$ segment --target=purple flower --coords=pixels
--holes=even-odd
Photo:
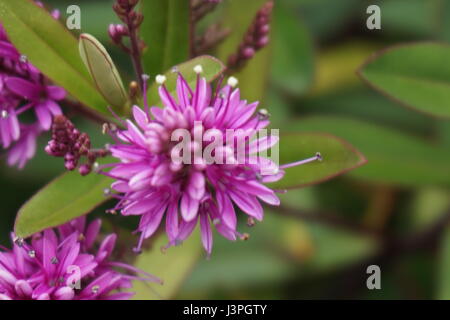
[[[93,246],[97,240],[101,224],[100,220],[96,220],[86,226],[86,219],[82,217],[71,221],[55,230],[49,229],[34,235],[29,243],[21,239],[14,238],[12,250],[3,249],[0,253],[0,300],[101,300],[128,299],[134,294],[125,290],[131,288],[131,279],[140,279],[148,281],[160,281],[154,277],[145,273],[143,279],[131,274],[144,273],[124,263],[111,261],[111,256],[115,246],[116,234],[107,235],[95,251]]]
[[[25,99],[30,104],[27,106],[34,108],[37,117],[41,126],[45,130],[49,130],[52,122],[52,116],[54,116],[62,114],[61,109],[55,101],[62,100],[65,96],[65,90],[56,86],[46,85],[43,83],[36,83],[17,77],[9,77],[5,79],[5,86],[14,94]]]
[[[16,165],[20,170],[24,167],[27,161],[31,159],[34,155],[36,150],[37,139],[42,131],[41,127],[37,124],[30,125],[21,125],[21,134],[20,138],[13,147],[11,147],[8,153],[8,157],[7,162],[10,167]]]
[[[120,160],[120,163],[110,164],[100,168],[113,167],[110,171],[102,173],[118,180],[112,184],[112,189],[120,193],[113,195],[120,200],[112,211],[120,210],[122,215],[140,215],[141,219],[137,230],[140,234],[140,242],[135,250],[139,252],[143,241],[154,233],[165,217],[166,232],[169,239],[168,247],[184,241],[191,234],[199,221],[203,245],[209,256],[212,249],[212,225],[223,236],[230,240],[247,237],[236,231],[237,221],[235,205],[252,219],[261,221],[263,217],[263,209],[260,201],[273,205],[278,205],[280,201],[273,190],[263,184],[281,179],[284,173],[276,163],[265,157],[251,154],[269,149],[278,141],[276,137],[268,136],[250,142],[245,148],[251,156],[240,162],[236,158],[236,150],[224,143],[217,146],[214,152],[217,158],[227,160],[224,164],[216,163],[207,163],[196,155],[196,150],[202,147],[194,142],[191,146],[189,157],[192,161],[191,165],[174,161],[173,154],[178,143],[170,139],[177,129],[186,129],[193,135],[199,132],[213,132],[224,134],[230,129],[243,135],[254,136],[259,129],[265,128],[269,123],[265,110],[256,111],[258,103],[248,103],[241,99],[239,89],[233,89],[237,82],[236,78],[230,78],[228,84],[214,93],[205,79],[201,77],[202,67],[197,65],[194,69],[198,75],[196,89],[192,89],[180,73],[177,80],[175,99],[166,89],[164,76],[157,76],[156,81],[160,84],[159,93],[164,108],[152,107],[144,111],[137,106],[133,107],[134,122],[128,120],[122,123],[126,129],[112,132],[117,143],[109,147],[113,156]],[[306,161],[312,161],[318,158],[314,157]]]
[[[39,133],[49,130],[51,126],[53,116],[61,114],[61,109],[57,102],[63,99],[66,94],[64,89],[56,86],[48,85],[47,81],[40,71],[27,61],[26,57],[21,55],[15,47],[10,42],[4,29],[0,23],[0,143],[4,149],[8,149],[8,162],[11,166],[17,164],[21,169],[28,160],[32,158],[34,154],[36,139]],[[29,125],[21,124],[20,116],[30,111],[33,110],[38,121],[32,125],[33,130]],[[58,12],[53,12],[55,18]]]

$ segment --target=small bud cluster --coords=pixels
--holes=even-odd
[[[111,39],[112,39],[113,43],[120,46],[123,45],[123,37],[125,37],[129,35],[129,33],[128,29],[125,25],[121,24],[110,24],[108,28],[108,32]]]
[[[274,4],[273,0],[270,0],[258,11],[256,15],[236,53],[231,56],[228,61],[228,67],[233,70],[237,70],[243,67],[247,61],[254,57],[257,51],[265,47],[269,42],[270,23]]]
[[[91,143],[90,138],[86,133],[82,133],[77,129],[75,127],[72,122],[63,115],[55,116],[52,126],[52,138],[44,150],[51,156],[64,158],[66,169],[71,171],[76,169],[77,167],[80,174],[84,176],[90,173],[97,158],[100,157],[105,157],[109,152],[105,150],[91,150]],[[81,157],[86,157],[86,162],[78,167],[80,161]]]
[[[130,53],[131,49],[126,46],[123,42],[123,37],[130,37],[131,33],[135,32],[139,28],[142,23],[144,17],[141,13],[134,10],[139,0],[117,0],[115,4],[113,5],[113,9],[119,18],[124,24],[110,24],[108,28],[108,33],[114,44],[115,44],[122,48],[125,52]],[[144,43],[142,42],[138,45],[143,49]]]
[[[193,0],[191,3],[191,7],[192,17],[194,21],[198,21],[200,20],[209,13],[212,12],[221,1],[222,0]]]

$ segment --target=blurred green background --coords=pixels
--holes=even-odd
[[[309,298],[340,299],[344,298],[405,299],[450,299],[450,230],[447,221],[450,205],[450,164],[442,160],[440,154],[450,150],[450,121],[430,117],[403,107],[367,87],[356,75],[357,68],[376,51],[394,44],[426,40],[448,42],[450,38],[450,0],[276,0],[271,45],[259,53],[238,77],[245,97],[251,100],[262,100],[262,104],[272,115],[272,127],[287,130],[327,132],[346,139],[367,156],[368,164],[350,173],[319,185],[291,191],[282,196],[282,208],[267,209],[264,221],[251,228],[242,220],[239,229],[250,234],[249,241],[228,242],[215,233],[213,255],[207,261],[198,245],[199,239],[192,239],[181,248],[170,249],[165,255],[157,250],[151,258],[162,256],[160,263],[146,258],[146,270],[159,276],[157,270],[165,270],[171,298],[202,299],[286,299]],[[62,161],[45,156],[43,149],[47,136],[42,139],[37,157],[22,171],[6,167],[3,160],[0,175],[2,198],[0,243],[6,244],[17,210],[37,190],[63,170]],[[106,45],[125,79],[132,80],[132,68],[129,59],[108,41],[107,24],[118,21],[111,9],[112,1],[49,0],[45,3],[64,12],[68,5],[77,4],[81,7],[83,32],[91,33]],[[214,20],[231,29],[231,35],[212,53],[224,61],[235,48],[263,0],[224,0],[217,10],[201,23],[199,31]],[[382,14],[382,30],[366,29],[366,8],[372,4],[379,4]],[[368,290],[366,286],[366,267],[375,263],[381,267],[381,290]],[[75,116],[74,122],[90,134],[94,143],[100,146],[108,141],[94,124]],[[150,290],[142,285],[138,297],[153,295],[156,299],[165,290],[155,286]],[[170,284],[171,271],[178,282]],[[131,228],[134,224],[127,219],[126,224]],[[104,210],[98,209],[95,214],[102,215]]]

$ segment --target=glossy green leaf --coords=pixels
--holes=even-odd
[[[449,274],[450,266],[450,229],[448,226],[445,231],[441,241],[440,258],[439,275],[437,285],[438,283],[438,294],[437,299],[448,300],[450,299],[450,272]]]
[[[60,225],[70,220],[83,215],[91,211],[97,206],[108,199],[104,195],[104,189],[109,187],[111,183],[111,179],[104,176],[93,173],[83,178],[77,171],[65,173],[43,188],[21,207],[18,213],[15,224],[15,232],[17,236],[24,238],[48,228]]]
[[[274,43],[273,46],[273,55],[272,76],[271,81],[275,84],[292,93],[298,95],[304,92],[310,87],[314,74],[314,55],[312,42],[310,37],[306,28],[302,23],[299,16],[297,16],[293,10],[283,2],[278,2],[274,9],[274,29],[272,38]]]
[[[378,248],[375,238],[357,233],[351,233],[338,227],[332,227],[286,217],[277,212],[268,210],[265,214],[264,222],[252,228],[247,228],[243,224],[240,228],[251,233],[248,241],[231,242],[218,235],[214,239],[214,249],[210,260],[200,260],[194,271],[183,287],[179,299],[206,299],[218,291],[226,293],[230,290],[232,295],[237,289],[240,294],[249,294],[253,297],[260,298],[261,287],[269,287],[271,291],[280,283],[292,281],[293,274],[298,279],[307,279],[336,270],[368,258],[375,253]],[[272,291],[266,298],[273,297]]]
[[[5,28],[12,43],[40,70],[55,83],[63,87],[74,97],[90,108],[109,114],[106,108],[106,102],[98,92],[83,64],[79,54],[77,41],[69,31],[58,21],[51,17],[49,13],[28,0],[19,0],[15,1],[0,1],[0,20]]]
[[[380,52],[376,54],[365,63],[359,71],[359,75],[373,87],[385,95],[408,107],[434,116],[450,118],[450,46],[445,44],[431,43],[417,43],[408,45],[396,46]]]
[[[293,188],[312,184],[322,182],[356,168],[364,164],[366,160],[362,154],[352,146],[344,141],[335,137],[326,134],[308,133],[291,133],[280,136],[279,149],[280,163],[283,164],[289,163],[312,157],[318,152],[322,154],[323,160],[310,163],[286,169],[286,173],[283,179],[268,186],[275,188]]]
[[[135,281],[133,289],[136,293],[134,299],[144,300],[167,299],[174,298],[181,286],[184,282],[198,260],[203,249],[200,239],[198,230],[179,246],[170,248],[163,252],[161,250],[168,242],[166,235],[163,233],[158,236],[152,244],[152,248],[144,252],[137,257],[134,265],[138,268],[155,275],[163,281],[163,285],[152,283],[147,283],[140,281]]]
[[[408,186],[418,186],[438,184],[450,186],[450,172],[447,167],[450,162],[450,150],[436,146],[423,139],[413,137],[395,130],[357,120],[342,117],[324,116],[315,116],[294,121],[286,126],[290,129],[308,132],[312,130],[322,132],[327,132],[344,139],[360,150],[368,160],[368,164],[351,172],[350,175],[368,180],[384,183],[390,183]]]
[[[210,56],[201,56],[180,64],[174,67],[180,72],[191,87],[191,88],[195,88],[196,84],[197,75],[193,70],[195,66],[200,65],[203,67],[203,71],[202,76],[206,78],[208,82],[214,81],[225,69],[225,67],[222,62],[215,58]],[[167,79],[165,84],[169,92],[176,96],[176,81],[178,74],[173,72],[171,69],[165,73]],[[155,81],[148,91],[148,97],[150,105],[160,105],[160,101],[158,91],[159,85]]]
[[[161,73],[173,66],[189,59],[190,41],[190,10],[189,5],[190,1],[182,0],[146,0],[141,2],[141,10],[144,16],[144,20],[140,28],[141,36],[147,47],[143,55],[143,60],[145,72],[152,75]]]
[[[121,78],[114,63],[104,46],[94,37],[88,34],[81,34],[79,40],[79,47],[80,55],[94,82],[99,91],[110,105],[120,114],[121,114],[127,103],[128,98]]]
[[[397,35],[409,36],[417,38],[429,38],[434,36],[439,22],[439,27],[442,22],[437,20],[441,18],[441,14],[437,10],[443,5],[440,4],[441,0],[431,0],[427,1],[419,0],[394,0],[386,1],[378,0],[377,3],[372,4],[379,4],[382,14],[382,29],[386,32]],[[410,18],[414,16],[414,20]]]

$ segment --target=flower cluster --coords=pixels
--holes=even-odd
[[[141,279],[147,281],[160,282],[154,277],[124,263],[111,261],[111,257],[116,241],[116,234],[111,234],[106,236],[95,251],[94,246],[98,237],[101,223],[98,219],[86,225],[86,219],[82,217],[61,226],[56,230],[50,229],[34,235],[29,243],[21,239],[13,238],[13,249],[0,251],[0,300],[106,300],[129,299],[134,293],[125,291],[131,287],[131,279]],[[138,278],[138,272],[144,275]],[[115,270],[122,268],[123,272]]]
[[[60,87],[49,85],[43,74],[27,61],[26,57],[20,54],[16,48],[11,44],[3,27],[0,24],[0,144],[5,149],[9,149],[8,156],[8,164],[22,168],[30,158],[34,155],[36,147],[36,140],[40,133],[50,129],[53,116],[61,114],[61,109],[57,102],[65,97],[65,91]],[[18,118],[29,110],[33,110],[37,119],[34,123],[22,123]],[[54,12],[54,18],[59,14]]]
[[[157,76],[156,81],[160,84],[159,93],[164,108],[146,106],[147,112],[134,105],[133,110],[135,123],[129,120],[122,123],[126,129],[113,132],[116,144],[110,146],[109,150],[120,162],[101,167],[103,173],[117,180],[111,188],[119,193],[114,196],[120,199],[113,211],[119,210],[124,215],[142,215],[138,228],[141,235],[136,251],[140,250],[143,240],[149,237],[155,232],[165,216],[165,224],[170,246],[178,244],[187,238],[199,221],[204,248],[210,255],[212,248],[212,224],[219,233],[230,240],[247,237],[238,232],[235,205],[252,219],[263,220],[263,209],[259,201],[278,206],[279,200],[274,191],[263,184],[281,179],[284,173],[277,163],[256,153],[269,149],[278,142],[277,137],[268,136],[252,141],[246,148],[251,157],[246,157],[243,162],[236,160],[236,149],[225,143],[215,147],[215,157],[227,159],[225,164],[207,163],[201,158],[196,158],[197,149],[207,147],[209,143],[203,145],[193,142],[190,149],[190,164],[174,161],[177,143],[172,140],[172,135],[179,129],[187,130],[193,135],[208,131],[224,134],[229,130],[254,138],[258,130],[268,126],[267,112],[263,110],[256,112],[258,103],[249,103],[241,99],[239,89],[234,89],[238,79],[230,78],[227,85],[213,93],[211,87],[201,75],[203,71],[202,66],[193,68],[198,75],[196,88],[192,89],[180,73],[177,77],[176,99],[166,89],[164,76]],[[315,157],[305,162],[320,159]],[[112,166],[110,171],[103,170]]]
[[[71,171],[79,167],[79,171],[81,175],[86,175],[90,173],[97,158],[106,156],[108,152],[104,149],[94,150],[91,149],[91,143],[89,135],[80,132],[69,119],[62,115],[57,115],[54,119],[52,127],[52,138],[44,150],[51,156],[64,158],[66,169]],[[86,157],[86,162],[79,166],[81,157]]]

